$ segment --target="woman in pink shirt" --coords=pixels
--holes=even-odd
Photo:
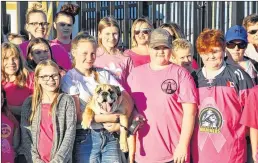
[[[61,45],[65,48],[68,53],[70,53],[71,49],[71,37],[74,21],[75,23],[75,16],[78,15],[80,8],[79,6],[75,6],[74,4],[66,4],[62,6],[60,11],[55,15],[54,22],[54,27],[56,30],[57,34],[57,38],[51,41]]]
[[[2,54],[2,78],[1,82],[3,87],[2,88],[6,93],[7,99],[7,103],[9,108],[16,117],[19,121],[20,120],[21,110],[21,106],[26,98],[33,93],[33,79],[34,73],[32,72],[30,73],[24,68],[23,63],[24,63],[21,54],[20,56],[20,51],[17,46],[11,43],[3,43],[1,48]]]
[[[48,28],[49,24],[47,21],[47,17],[40,3],[34,2],[28,9],[26,15],[26,23],[25,28],[29,35],[29,39],[34,38],[47,38]],[[63,68],[67,71],[67,70],[71,69],[72,65],[70,60],[69,55],[66,51],[60,44],[56,43],[51,43],[50,45],[53,53],[53,57],[57,63],[57,64]],[[26,41],[19,45],[19,46],[21,50],[24,57],[27,58],[27,54],[26,52],[29,41]]]
[[[19,124],[15,117],[13,115],[10,111],[7,105],[6,94],[4,90],[2,88],[1,95],[1,162],[4,163],[14,163],[14,162],[16,155],[17,149],[19,146],[20,139]]]
[[[150,34],[150,33],[153,29],[153,27],[149,20],[145,18],[139,18],[134,21],[134,22],[131,29],[131,49],[130,49],[127,50],[123,53],[130,56],[133,61],[134,68],[135,67],[136,67],[146,63],[149,63],[150,61],[150,57],[148,53],[148,45]]]

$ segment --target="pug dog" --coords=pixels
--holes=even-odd
[[[88,129],[90,126],[95,114],[111,114],[115,113],[119,114],[119,122],[121,127],[120,128],[120,148],[123,152],[127,152],[128,150],[127,137],[128,119],[126,115],[126,108],[122,106],[122,98],[120,88],[117,86],[106,84],[101,84],[97,86],[91,99],[87,105],[82,115],[82,120],[81,124],[83,129]]]

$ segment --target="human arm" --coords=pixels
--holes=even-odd
[[[254,128],[250,128],[250,137],[251,143],[252,153],[252,157],[254,161],[254,162],[258,161],[257,159],[257,155],[258,141],[258,130]]]
[[[63,140],[62,141],[61,145],[56,153],[54,157],[50,162],[51,163],[58,163],[63,162],[65,163],[69,161],[72,157],[71,158],[72,153],[73,145],[75,139],[76,131],[76,120],[77,122],[75,103],[72,97],[68,96],[65,97],[68,97],[67,100],[65,108],[66,109],[65,118],[65,122],[64,122],[66,126],[65,128],[66,128]]]
[[[174,153],[174,162],[177,163],[184,163],[189,156],[187,156],[188,147],[190,143],[191,137],[193,132],[195,121],[195,119],[197,108],[196,104],[192,103],[182,103],[183,113],[182,127],[178,145],[177,146]]]
[[[15,153],[15,158],[17,156],[19,145],[20,147],[20,128],[21,127],[17,126],[14,131],[13,142],[13,146]]]

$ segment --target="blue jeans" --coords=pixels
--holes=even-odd
[[[74,162],[79,163],[121,163],[120,149],[119,146],[118,139],[111,133],[104,129],[92,130],[93,129],[84,130],[80,129],[82,130],[76,130],[76,135],[74,147]]]

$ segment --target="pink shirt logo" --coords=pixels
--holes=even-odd
[[[10,136],[11,132],[11,128],[8,124],[2,123],[1,128],[1,138],[8,138]]]
[[[166,93],[167,94],[174,94],[172,93],[176,92],[177,88],[177,86],[176,82],[172,79],[168,79],[164,81],[161,86],[162,91]]]

